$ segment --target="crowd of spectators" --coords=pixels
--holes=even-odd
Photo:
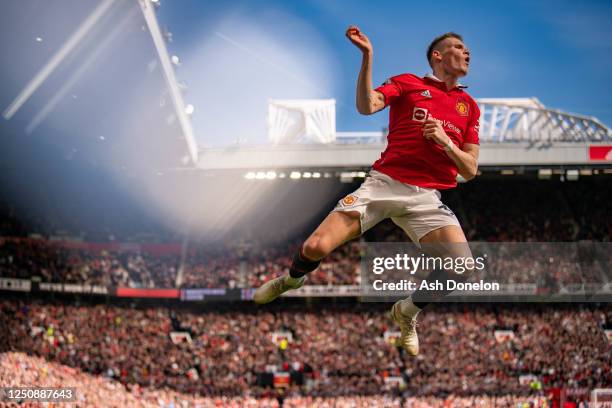
[[[458,194],[461,204],[458,209],[464,221],[467,238],[472,241],[556,242],[576,241],[581,226],[576,221],[567,204],[566,195],[561,192],[569,192],[575,185],[566,186],[562,183],[552,186],[538,180],[504,181],[490,183],[484,190],[468,182],[453,194]],[[598,213],[604,209],[591,209]],[[604,241],[605,236],[599,238]]]
[[[498,279],[503,283],[534,283],[550,291],[568,285],[604,283],[609,280],[610,256],[581,257],[580,269],[575,268],[577,256],[571,257],[563,243],[556,247],[551,243],[590,241],[609,242],[612,235],[612,222],[606,208],[611,198],[609,190],[601,190],[601,184],[584,181],[577,183],[551,183],[534,180],[506,180],[462,184],[457,191],[445,192],[444,199],[458,216],[471,242],[547,242],[530,247],[523,245],[516,256],[495,256],[486,272],[473,278]],[[222,287],[229,288],[258,286],[268,279],[287,272],[293,255],[305,237],[297,237],[281,243],[269,244],[252,239],[246,243],[243,237],[215,244],[190,241],[185,253],[157,255],[144,250],[102,251],[68,248],[46,238],[32,239],[24,238],[24,226],[9,206],[2,205],[2,231],[7,237],[0,240],[0,276],[25,278],[38,277],[45,282],[82,283],[105,286],[152,287]],[[363,237],[345,244],[324,259],[319,269],[308,276],[308,285],[353,285],[360,283],[360,257],[364,242],[406,242],[406,235],[390,221],[385,221],[366,233]],[[11,232],[23,238],[7,238]],[[590,259],[598,261],[583,262]]]
[[[269,279],[287,272],[291,264],[293,254],[298,249],[299,241],[280,247],[251,247],[246,249],[235,246],[208,245],[204,247],[193,246],[183,254],[178,248],[175,253],[159,254],[133,249],[96,251],[62,246],[60,243],[37,239],[20,239],[0,238],[0,277],[19,278],[37,278],[44,282],[78,283],[108,287],[132,287],[234,288],[257,287]],[[514,243],[477,245],[472,248],[488,255],[487,268],[472,275],[469,280],[476,282],[483,279],[504,284],[533,284],[547,293],[558,293],[562,288],[586,284],[600,285],[610,281],[612,259],[607,246],[598,247],[589,243],[576,244],[556,243],[520,244]],[[357,285],[363,282],[361,256],[366,244],[364,240],[354,240],[344,245],[323,260],[320,267],[308,276],[307,285]],[[423,273],[413,276],[416,283],[427,274]],[[379,277],[371,274],[366,279]]]
[[[163,256],[131,251],[115,252],[102,251],[98,252],[82,249],[67,248],[55,242],[39,239],[28,239],[0,238],[0,276],[12,278],[29,278],[36,277],[45,282],[77,283],[104,286],[157,287],[175,287],[176,271],[179,258],[173,255]]]
[[[608,307],[551,307],[518,305],[513,307],[438,305],[422,315],[420,326],[421,353],[416,359],[405,355],[385,333],[392,334],[397,329],[385,318],[386,304],[313,305],[288,304],[255,310],[250,304],[217,306],[202,310],[121,307],[105,305],[75,305],[3,300],[0,304],[0,349],[33,355],[128,385],[210,396],[270,396],[270,389],[261,380],[270,372],[287,371],[298,380],[287,389],[287,395],[308,395],[312,397],[373,396],[381,395],[410,397],[433,396],[437,397],[483,395],[528,395],[531,388],[518,382],[521,375],[535,375],[544,387],[598,388],[612,386],[612,349],[601,328],[612,322],[612,310]],[[192,342],[171,340],[170,332],[180,330],[190,334]],[[501,328],[512,331],[513,336],[500,341],[494,333]],[[385,378],[398,378],[403,385],[388,386]],[[274,340],[274,333],[285,333],[286,342]]]
[[[446,398],[432,397],[417,398],[413,397],[403,398],[380,395],[376,396],[310,397],[298,396],[254,397],[250,396],[230,397],[208,397],[179,392],[168,388],[162,389],[141,386],[137,384],[125,384],[107,377],[89,374],[78,369],[18,352],[8,352],[0,355],[0,382],[6,387],[19,387],[27,384],[32,387],[57,388],[73,388],[75,395],[74,402],[61,402],[61,406],[67,408],[79,407],[86,408],[116,407],[129,408],[181,408],[185,407],[202,408],[309,408],[454,408],[470,408],[476,406],[486,408],[544,407],[545,398],[509,395],[497,396],[476,396],[464,397],[450,396]],[[0,407],[43,407],[47,404],[34,402],[0,402]]]

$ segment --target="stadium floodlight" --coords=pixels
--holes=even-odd
[[[574,181],[578,180],[579,176],[579,171],[576,169],[571,169],[566,171],[566,179],[569,181]]]
[[[352,183],[353,181],[354,176],[352,172],[341,172],[340,175],[340,182],[343,183]]]
[[[280,173],[278,176],[278,178],[284,179],[285,177],[286,179],[286,174],[284,173]]]
[[[255,172],[248,172],[247,174],[246,172],[245,178],[249,180],[255,179],[256,176]]]
[[[276,172],[272,171],[268,171],[266,174],[266,179],[272,180],[276,178],[277,176]]]
[[[181,65],[180,60],[180,58],[176,55],[172,55],[171,60],[171,61],[173,64],[173,65],[177,66],[177,67]]]
[[[185,107],[185,113],[190,116],[193,115],[195,109],[194,106],[195,105],[189,104]]]
[[[512,169],[504,169],[502,170],[501,171],[501,175],[514,175],[515,173],[516,172]]]
[[[305,178],[310,178],[312,177],[312,173],[310,172],[304,172],[303,174],[302,172],[302,177]]]
[[[552,169],[539,169],[538,172],[538,178],[541,179],[550,179],[552,175]]]
[[[167,43],[172,43],[173,39],[173,33],[166,27],[164,27],[163,30],[163,35]]]
[[[262,171],[258,171],[260,172],[257,172],[255,178],[259,180],[265,179],[266,177],[266,173]]]
[[[300,179],[301,177],[301,173],[299,172],[293,171],[295,172],[291,172],[290,177],[292,179]]]
[[[313,178],[320,178],[321,176],[322,175],[318,172],[314,172],[312,175]]]
[[[580,169],[579,173],[581,177],[582,176],[589,176],[593,175],[593,170],[591,169]]]

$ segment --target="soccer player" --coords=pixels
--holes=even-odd
[[[480,113],[477,105],[457,80],[468,73],[470,53],[459,34],[447,33],[434,39],[427,50],[427,59],[433,71],[423,78],[409,73],[391,77],[380,87],[373,89],[372,80],[373,48],[367,36],[355,26],[349,26],[345,35],[362,52],[362,61],[357,83],[356,104],[359,113],[369,115],[390,107],[388,145],[362,185],[354,192],[343,198],[303,244],[295,255],[288,275],[269,280],[254,292],[255,303],[268,303],[287,291],[304,285],[305,275],[318,267],[322,259],[340,245],[358,236],[384,219],[389,218],[406,232],[410,239],[418,245],[437,245],[437,256],[471,256],[464,234],[454,213],[441,202],[439,189],[455,188],[457,173],[467,180],[474,178],[477,172],[479,148],[478,130]],[[409,297],[394,304],[390,314],[401,330],[400,343],[409,354],[417,355],[419,351],[416,316],[431,300],[431,295],[418,290]],[[454,271],[433,271],[427,279],[434,279],[445,276]],[[449,292],[440,292],[436,299]]]

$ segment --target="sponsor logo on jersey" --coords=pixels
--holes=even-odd
[[[412,120],[423,122],[425,121],[428,115],[428,110],[424,108],[417,107],[415,106],[413,110],[413,115]]]
[[[468,116],[469,112],[469,105],[464,101],[460,99],[456,101],[456,110],[460,116]]]
[[[439,123],[444,127],[442,128],[446,128],[460,135],[462,134],[462,130],[450,121],[437,119],[433,115],[429,114],[427,119],[433,120]]]
[[[459,128],[451,122],[449,121],[444,120],[443,122],[442,120],[442,125],[450,130],[456,132],[454,133],[461,134],[462,132],[460,128]]]
[[[429,90],[424,90],[426,91],[423,91],[420,95],[428,98],[432,98],[431,94]]]
[[[357,201],[357,197],[353,195],[348,195],[342,200],[342,204],[348,206],[353,204]]]

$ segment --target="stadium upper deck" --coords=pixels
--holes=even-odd
[[[584,167],[601,166],[612,160],[612,131],[596,118],[573,114],[547,108],[536,98],[478,99],[481,112],[481,155],[479,161],[481,167],[550,166],[562,166],[567,165]],[[200,149],[198,167],[205,170],[216,169],[266,169],[279,168],[314,169],[329,168],[367,168],[378,158],[386,143],[385,132],[334,132],[333,125],[323,124],[315,132],[326,131],[330,132],[324,144],[319,140],[315,143],[289,143],[254,146],[233,146],[228,148]],[[291,110],[300,111],[295,107],[297,101],[291,101]],[[303,100],[305,106],[312,102]]]

